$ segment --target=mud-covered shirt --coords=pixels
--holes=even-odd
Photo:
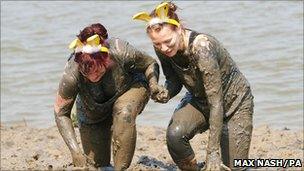
[[[70,58],[66,64],[64,72],[60,83],[58,92],[61,97],[65,99],[73,99],[70,105],[66,105],[66,108],[60,111],[57,115],[65,115],[69,116],[73,104],[77,95],[77,112],[82,112],[88,119],[96,121],[103,119],[112,113],[112,105],[119,96],[129,89],[131,85],[139,81],[147,81],[144,74],[148,66],[154,63],[157,64],[155,59],[154,59],[145,53],[136,49],[127,42],[121,40],[116,38],[112,38],[107,41],[109,48],[109,55],[115,64],[110,68],[108,69],[101,79],[97,82],[91,82],[80,73],[78,65],[74,60],[74,56]]]
[[[171,98],[181,91],[183,84],[187,90],[196,98],[200,100],[203,105],[199,108],[205,108],[211,105],[215,106],[222,105],[224,113],[226,117],[234,113],[247,95],[251,94],[250,85],[244,76],[240,71],[226,49],[222,46],[220,42],[213,37],[209,35],[192,31],[191,32],[189,38],[189,44],[184,51],[178,51],[176,55],[172,57],[168,57],[155,49],[157,55],[161,63],[166,80],[165,85],[169,91],[170,96]],[[213,99],[219,99],[220,97],[223,104],[214,104]]]

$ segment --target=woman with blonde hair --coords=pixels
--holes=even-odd
[[[177,8],[176,5],[170,2],[164,2],[159,5],[149,14],[145,12],[141,12],[133,16],[133,19],[144,20],[147,24],[146,31],[153,44],[153,46],[162,66],[163,72],[166,78],[165,86],[155,86],[151,89],[152,93],[152,99],[157,102],[164,103],[178,94],[184,85],[188,91],[174,112],[167,129],[167,146],[171,156],[180,169],[185,170],[199,170],[194,152],[189,142],[197,133],[201,133],[209,129],[209,141],[207,147],[206,161],[205,170],[213,170],[228,169],[227,166],[234,170],[243,169],[233,167],[233,159],[247,159],[250,146],[252,131],[253,99],[250,86],[244,75],[240,71],[228,52],[220,42],[212,36],[185,28],[180,24],[178,16],[175,12]]]

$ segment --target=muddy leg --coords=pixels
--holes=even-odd
[[[224,123],[222,136],[221,143],[221,148],[223,163],[227,166],[231,168],[233,170],[244,170],[247,168],[235,168],[233,167],[233,163],[234,159],[247,159],[249,154],[250,145],[252,133],[252,121],[253,107],[253,103],[252,99],[249,98],[248,100],[244,101],[243,105],[238,110],[228,121]]]
[[[167,133],[166,137],[167,139],[167,146],[170,154],[172,158],[181,170],[199,170],[195,157],[193,150],[189,142],[189,140],[193,138],[195,134],[199,132],[204,131],[208,128],[208,125],[203,114],[194,107],[189,103],[175,111],[167,129]]]
[[[115,170],[124,170],[128,168],[132,160],[134,153],[136,142],[136,123],[135,123],[137,115],[141,112],[148,101],[149,97],[148,90],[140,84],[135,84],[132,88],[119,97],[114,104],[113,109],[113,127],[112,125],[113,133],[113,140],[112,138],[113,146],[113,150],[114,166]]]
[[[84,124],[80,124],[80,129],[79,127],[84,153],[94,160],[95,164],[95,167],[101,167],[108,166],[110,165],[111,147],[111,133],[112,117],[109,117],[104,121],[100,123],[89,125]]]

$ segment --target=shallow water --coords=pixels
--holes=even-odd
[[[1,122],[5,123],[26,120],[27,124],[39,127],[54,125],[53,106],[56,90],[66,61],[70,52],[67,47],[68,43],[74,39],[79,30],[92,23],[100,22],[108,28],[110,36],[117,37],[128,41],[139,49],[143,50],[155,57],[151,43],[145,34],[144,23],[139,21],[132,21],[132,15],[141,11],[151,11],[157,2],[141,2],[137,1],[127,2],[96,2],[92,1],[86,2],[81,1],[31,2],[14,1],[16,2],[1,1]],[[255,1],[229,2],[201,2],[197,1],[187,2],[177,1],[176,4],[181,8],[178,13],[185,26],[197,31],[211,34],[221,41],[228,50],[242,72],[248,79],[252,87],[255,98],[255,104],[254,125],[268,124],[273,127],[280,128],[303,129],[303,2],[278,2],[274,1],[268,2]],[[156,104],[151,99],[144,111],[138,118],[138,123],[165,127],[168,122],[175,107],[185,92],[184,88],[181,93],[167,104]],[[162,75],[160,82],[165,82]]]

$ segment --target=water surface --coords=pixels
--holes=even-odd
[[[74,39],[79,30],[92,23],[100,22],[108,28],[109,35],[129,41],[131,44],[155,57],[151,43],[145,33],[143,21],[132,21],[132,15],[141,11],[151,11],[157,3],[146,1],[121,2],[67,1],[43,2],[1,1],[1,123],[20,121],[24,119],[29,124],[39,127],[54,125],[53,106],[56,91],[66,61],[70,52],[67,47],[70,41]],[[282,128],[303,129],[303,2],[294,2],[290,1],[282,2],[275,1],[267,2],[258,1],[208,2],[193,1],[189,2],[177,1],[176,3],[180,8],[178,12],[183,24],[187,27],[200,32],[211,34],[221,41],[228,50],[242,72],[250,82],[255,98],[255,104],[254,125],[268,124],[273,127]],[[138,118],[138,123],[165,127],[168,123],[174,109],[185,92],[184,88],[178,95],[167,104],[156,104],[151,99],[144,111]],[[163,75],[159,82],[164,83]]]

